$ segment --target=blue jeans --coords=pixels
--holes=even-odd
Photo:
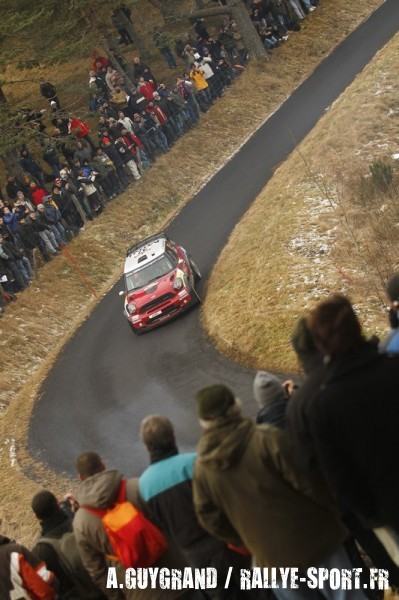
[[[187,101],[186,107],[191,119],[193,122],[197,122],[199,120],[200,116],[200,112],[198,104],[195,99],[191,96],[190,96]]]
[[[166,62],[170,69],[171,68],[176,68],[177,66],[175,58],[173,52],[169,49],[171,48],[160,48],[160,51]]]
[[[168,142],[166,137],[162,130],[158,127],[154,133],[154,138],[157,144],[163,152],[168,152],[169,148]]]
[[[367,597],[362,590],[346,590],[342,589],[334,590],[330,588],[319,589],[315,590],[304,587],[303,589],[276,589],[272,591],[277,600],[319,600],[323,598],[326,600],[367,600]],[[345,548],[342,544],[338,549],[319,564],[314,566],[319,568],[334,569],[347,569],[351,570],[354,566],[351,561]]]
[[[25,286],[28,285],[33,276],[33,272],[31,267],[30,262],[27,257],[23,257],[17,260],[17,265],[25,284]]]

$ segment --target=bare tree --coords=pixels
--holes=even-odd
[[[227,14],[231,16],[235,20],[240,31],[245,45],[249,53],[252,58],[265,58],[267,55],[265,48],[251,19],[246,6],[242,0],[227,0],[226,6],[219,6],[195,10],[190,16],[191,20],[204,17],[209,17]]]

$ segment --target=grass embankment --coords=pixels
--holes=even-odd
[[[67,248],[78,262],[85,277],[96,289],[99,297],[106,293],[119,275],[126,244],[133,238],[138,238],[163,227],[243,141],[313,69],[328,52],[380,4],[382,0],[365,0],[360,4],[348,4],[346,0],[323,0],[321,7],[306,20],[300,33],[291,35],[287,43],[275,51],[270,62],[250,65],[242,76],[218,103],[201,120],[200,125],[178,142],[168,155],[161,157],[140,183],[135,185],[118,199]],[[0,421],[0,436],[4,441],[0,454],[0,472],[2,477],[1,502],[2,529],[29,543],[34,533],[29,506],[30,497],[38,487],[32,477],[60,493],[69,489],[70,483],[43,469],[32,461],[26,449],[26,438],[32,407],[41,383],[63,345],[90,311],[97,300],[82,283],[79,274],[65,258],[60,256],[44,267],[28,291],[20,294],[18,302],[9,306],[0,323],[1,345],[1,369],[0,382],[1,400],[6,408]]]
[[[203,314],[205,328],[222,352],[251,366],[279,370],[294,370],[297,365],[289,343],[290,334],[297,318],[315,301],[333,291],[341,291],[349,295],[356,305],[368,333],[383,333],[387,327],[384,305],[384,281],[399,265],[399,169],[393,155],[398,152],[397,127],[399,99],[399,85],[397,79],[397,62],[399,39],[398,34],[378,55],[333,106],[299,147],[278,170],[234,231],[211,276]],[[393,183],[385,189],[381,178],[371,176],[370,164],[381,160],[393,169]],[[233,304],[227,300],[233,295],[236,300]]]

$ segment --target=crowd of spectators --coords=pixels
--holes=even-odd
[[[240,600],[244,598],[286,600],[378,600],[384,593],[371,583],[369,569],[381,569],[383,585],[399,586],[399,514],[395,475],[398,447],[397,373],[399,368],[399,273],[392,277],[387,285],[391,331],[384,341],[366,338],[351,302],[339,293],[319,302],[296,326],[291,340],[304,373],[301,382],[284,381],[265,371],[256,373],[252,390],[260,409],[255,421],[243,415],[240,401],[229,387],[220,383],[203,388],[195,394],[196,410],[202,432],[195,453],[180,453],[172,422],[166,416],[148,415],[140,424],[140,437],[148,452],[149,465],[138,478],[126,479],[117,469],[108,468],[96,452],[86,452],[77,457],[76,468],[80,481],[75,496],[68,495],[60,502],[48,489],[37,492],[32,500],[32,510],[40,525],[40,534],[31,552],[7,538],[0,537],[0,597],[5,600],[12,598],[134,599],[183,598],[190,600]],[[198,591],[147,589],[122,590],[118,584],[124,581],[124,568],[148,567],[217,569],[219,583],[215,588]],[[298,568],[297,589],[240,590],[240,570],[254,567]],[[358,585],[347,589],[329,578],[327,569],[358,573]],[[301,581],[308,567],[316,567],[325,574],[324,587],[309,589]],[[228,589],[224,589],[228,568],[233,567]]]
[[[36,134],[36,144],[30,149],[26,144],[16,150],[18,169],[10,173],[0,187],[0,317],[7,303],[15,299],[18,292],[29,286],[34,276],[39,256],[46,262],[58,255],[64,246],[85,227],[87,221],[96,218],[112,199],[134,181],[138,181],[157,158],[168,151],[181,136],[197,124],[200,118],[224,92],[245,67],[248,56],[241,34],[234,20],[227,16],[215,36],[211,36],[203,19],[197,19],[191,33],[176,40],[167,32],[158,28],[154,30],[153,41],[172,71],[178,69],[177,63],[184,63],[171,85],[158,81],[151,68],[137,55],[131,63],[116,53],[119,69],[104,56],[95,54],[89,76],[89,110],[96,124],[92,126],[84,119],[71,114],[63,105],[55,85],[44,79],[40,79],[40,94],[48,104],[48,109],[36,110],[25,108],[20,110],[21,122]],[[248,4],[252,19],[266,47],[271,49],[287,38],[289,30],[298,29],[300,20],[317,5],[317,0],[254,0]],[[113,10],[112,21],[120,37],[119,44],[130,45],[133,39],[130,32],[131,12],[124,3]]]

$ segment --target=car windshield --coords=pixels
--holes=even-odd
[[[164,255],[148,264],[140,269],[131,272],[125,275],[126,283],[127,292],[144,287],[156,279],[163,276],[172,270],[175,266],[172,261],[171,257]]]

